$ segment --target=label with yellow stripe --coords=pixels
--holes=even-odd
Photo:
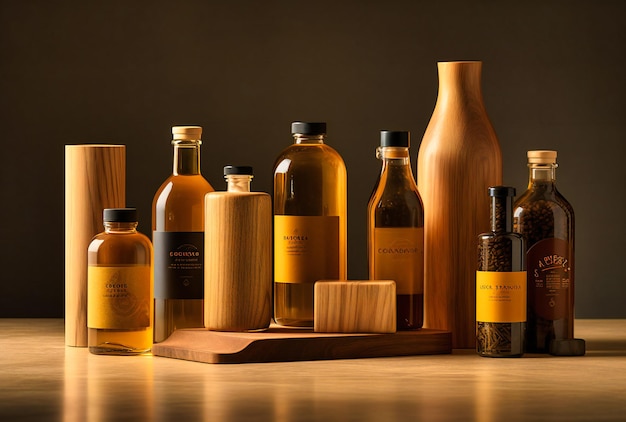
[[[476,271],[476,320],[480,322],[492,322],[496,323],[517,322],[526,322],[527,286],[527,271],[512,272]]]

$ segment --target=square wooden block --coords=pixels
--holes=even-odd
[[[323,280],[315,283],[314,290],[314,331],[319,332],[352,333],[394,333],[396,329],[396,285],[394,281],[384,280],[358,281],[331,281]]]

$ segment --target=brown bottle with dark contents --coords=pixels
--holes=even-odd
[[[527,191],[519,197],[514,206],[514,231],[523,235],[527,249],[527,290],[528,294],[527,327],[527,353],[549,353],[551,342],[574,339],[574,211],[568,201],[557,191],[555,177],[557,151],[536,150],[528,152],[529,182]]]

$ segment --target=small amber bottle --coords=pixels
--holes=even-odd
[[[368,204],[368,248],[369,278],[375,280],[392,280],[396,281],[397,297],[397,330],[411,330],[420,329],[423,323],[424,261],[424,209],[410,165],[409,151],[410,141],[410,132],[396,131],[382,131],[377,156],[382,162],[382,169]]]
[[[95,235],[88,249],[88,344],[90,353],[110,355],[136,355],[151,351],[153,331],[153,291],[152,246],[148,238],[137,231],[137,214],[135,208],[116,208],[103,210],[105,232]]]

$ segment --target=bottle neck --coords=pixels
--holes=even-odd
[[[529,171],[529,188],[540,185],[545,186],[554,186],[556,178],[556,168],[559,166],[555,163],[546,164],[528,163]]]
[[[377,147],[376,154],[377,158],[382,160],[382,170],[383,174],[387,170],[395,170],[399,169],[404,170],[408,169],[410,172],[410,161],[409,152],[407,147]]]
[[[497,196],[495,197],[491,197],[490,211],[491,217],[491,231],[498,233],[507,232],[509,233],[513,231],[513,223],[512,219],[513,211],[513,196]]]
[[[295,144],[324,144],[324,139],[325,135],[324,134],[316,135],[293,134]]]
[[[136,233],[136,229],[138,224],[137,222],[104,222],[105,233]]]
[[[225,178],[227,182],[227,192],[250,192],[251,190],[250,186],[253,176],[251,175],[226,175]]]
[[[200,175],[200,150],[201,140],[175,140],[171,142],[174,146],[173,173],[175,175]]]

